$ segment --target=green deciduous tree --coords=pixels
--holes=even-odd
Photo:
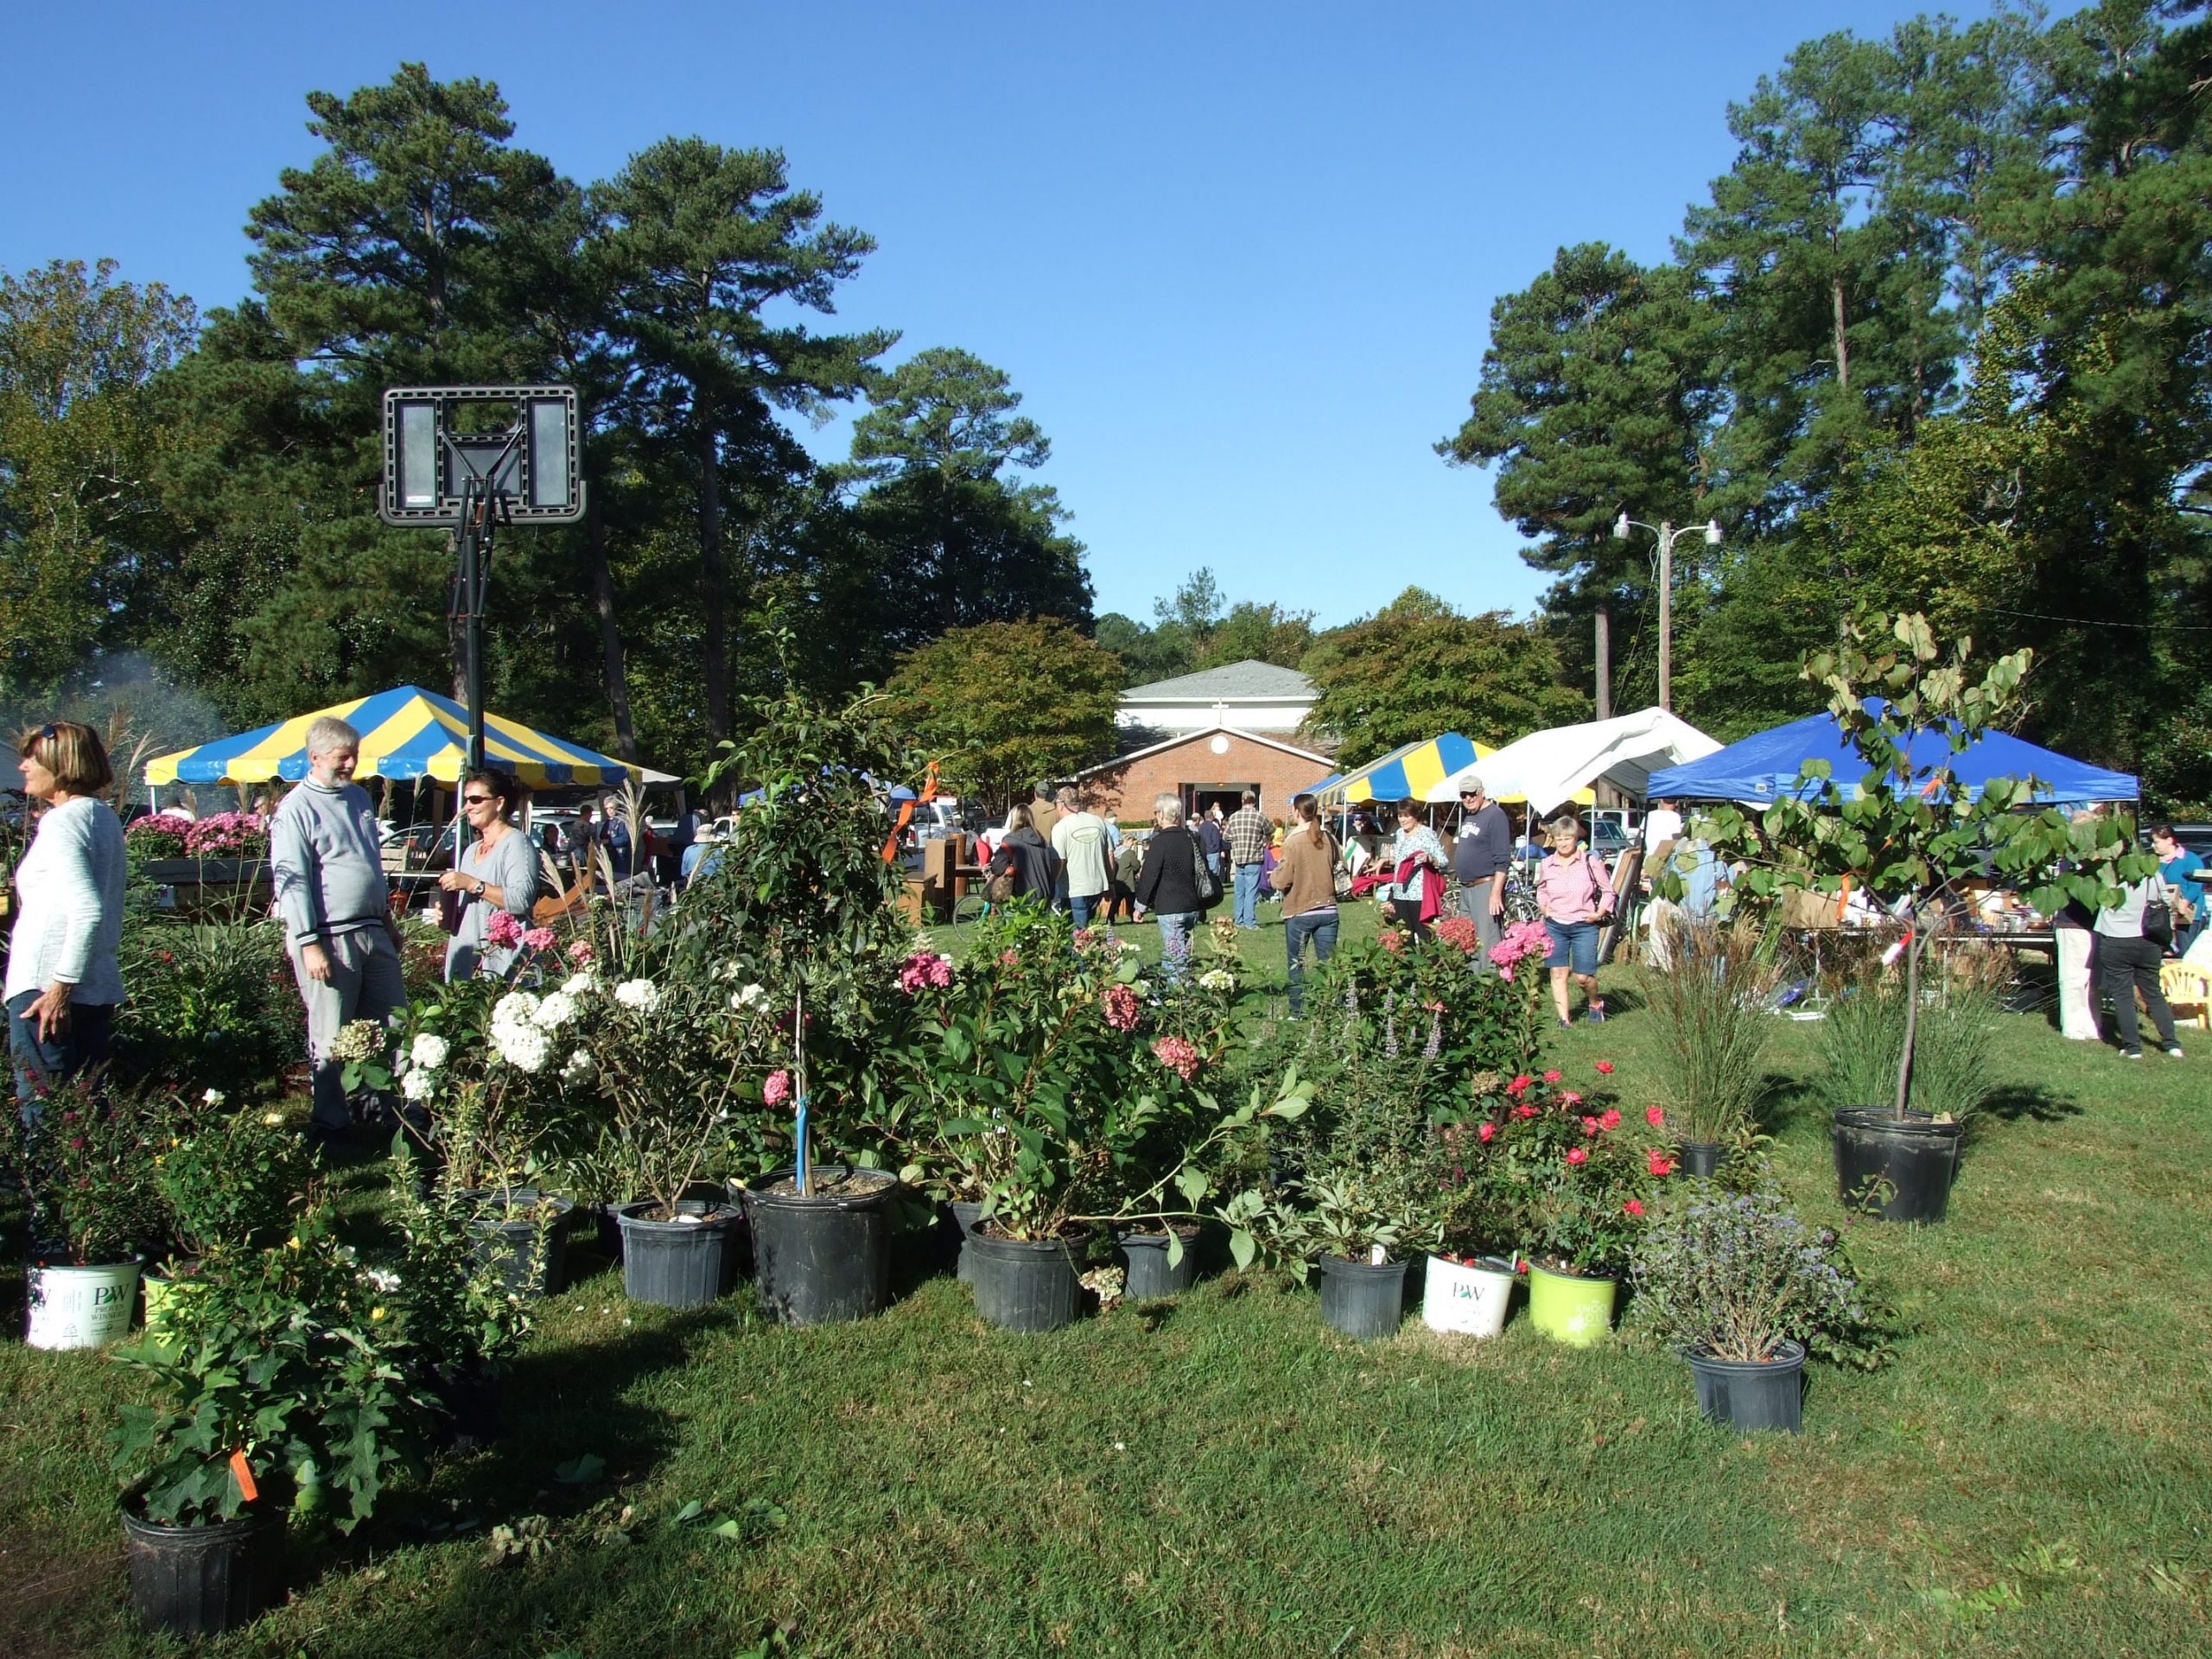
[[[1503,611],[1462,616],[1433,594],[1410,588],[1382,610],[1322,638],[1306,661],[1319,693],[1307,723],[1311,732],[1339,743],[1338,760],[1357,766],[1403,744],[1452,732],[1494,745],[1587,715],[1587,701],[1559,683],[1557,648],[1541,624],[1516,622]]]
[[[1012,799],[1026,799],[1033,784],[1066,776],[1112,753],[1122,673],[1118,659],[1061,619],[1044,618],[957,628],[906,656],[887,687],[924,746],[941,759],[941,775],[947,786],[964,797],[980,797],[994,811]]]
[[[144,630],[152,598],[149,558],[171,535],[156,478],[160,453],[175,436],[162,423],[151,382],[191,347],[198,326],[192,302],[159,285],[117,282],[115,262],[103,259],[91,271],[80,262],[57,262],[19,277],[0,271],[0,690],[14,696],[54,687],[75,671],[94,668],[96,652],[130,642]]]

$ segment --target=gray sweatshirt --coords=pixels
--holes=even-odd
[[[271,818],[269,833],[275,901],[293,949],[312,941],[326,944],[340,934],[388,925],[390,889],[382,867],[377,822],[366,791],[352,784],[327,788],[310,779],[288,793]]]

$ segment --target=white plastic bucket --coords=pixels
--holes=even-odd
[[[1431,1330],[1486,1338],[1498,1335],[1503,1328],[1516,1276],[1504,1266],[1467,1266],[1433,1254],[1428,1257],[1423,1305],[1423,1320]]]
[[[32,1266],[27,1269],[28,1345],[35,1349],[56,1350],[93,1349],[118,1340],[128,1333],[135,1310],[139,1266],[134,1262],[84,1267]]]

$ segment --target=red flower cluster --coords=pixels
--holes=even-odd
[[[1675,1166],[1674,1160],[1664,1153],[1654,1149],[1649,1155],[1649,1171],[1654,1177],[1663,1177],[1670,1173]]]
[[[911,953],[899,973],[898,983],[901,990],[911,996],[926,988],[944,988],[950,985],[952,976],[952,963],[949,958],[925,950],[918,950]]]
[[[1595,1063],[1595,1070],[1601,1075],[1610,1075],[1616,1070],[1613,1063],[1605,1060],[1601,1060]]]
[[[1405,945],[1405,935],[1395,931],[1386,931],[1379,936],[1378,942],[1382,948],[1394,955],[1400,953]]]
[[[1575,1166],[1582,1165],[1587,1161],[1589,1154],[1586,1147],[1576,1147],[1569,1149],[1566,1155],[1566,1160],[1568,1164]]]
[[[1664,1127],[1664,1113],[1662,1109],[1656,1104],[1648,1108],[1645,1113],[1646,1121],[1654,1127]]]

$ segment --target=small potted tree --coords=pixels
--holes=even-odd
[[[1693,1371],[1700,1410],[1707,1420],[1741,1431],[1802,1432],[1802,1376],[1808,1352],[1865,1367],[1880,1357],[1864,1290],[1837,1234],[1805,1224],[1768,1179],[1741,1194],[1694,1181],[1675,1192],[1637,1240],[1634,1249],[1632,1327],[1681,1355]]]
[[[1967,880],[1992,876],[2022,887],[2037,910],[2054,915],[2072,899],[2096,907],[2120,903],[2125,887],[2156,871],[2156,858],[2134,848],[2116,822],[2072,823],[2056,806],[2037,804],[2044,791],[2035,778],[1993,778],[1974,788],[1961,775],[1961,760],[1986,733],[1999,730],[2019,714],[2033,653],[2023,649],[1974,671],[1968,639],[1945,653],[1923,616],[1861,614],[1835,649],[1807,656],[1802,674],[1829,692],[1829,710],[1866,769],[1850,788],[1838,785],[1827,761],[1808,761],[1794,787],[1759,812],[1722,804],[1700,816],[1694,831],[1740,870],[1722,905],[1766,904],[1791,891],[1863,894],[1885,907],[1902,926],[1903,1033],[1886,1101],[1859,1103],[1835,1113],[1834,1142],[1839,1186],[1847,1202],[1863,1205],[1891,1220],[1942,1220],[1963,1138],[1963,1116],[1945,1107],[1914,1110],[1912,1085],[1929,950]]]
[[[756,1113],[749,1114],[736,1187],[753,1233],[758,1302],[769,1317],[802,1325],[866,1317],[886,1306],[899,1185],[861,1128],[874,1103],[899,1114],[874,1079],[895,974],[912,942],[896,905],[906,882],[895,845],[887,844],[886,792],[894,782],[923,783],[925,769],[882,698],[868,688],[840,705],[823,706],[794,690],[747,702],[743,741],[725,746],[700,785],[704,793],[751,791],[737,831],[687,890],[665,944],[672,973],[706,976],[724,986],[733,1015],[747,1020],[774,1012]]]

